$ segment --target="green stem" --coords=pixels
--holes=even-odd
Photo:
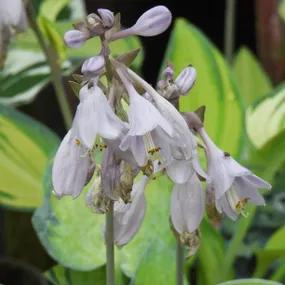
[[[183,285],[184,269],[184,247],[179,240],[180,239],[177,239],[176,246],[176,285]]]
[[[72,121],[72,112],[66,97],[65,89],[63,84],[61,72],[61,68],[58,55],[57,54],[53,47],[49,47],[44,38],[41,31],[38,26],[36,21],[36,17],[33,6],[31,1],[27,1],[27,13],[30,25],[33,30],[44,53],[46,57],[47,62],[50,68],[52,81],[55,91],[56,96],[59,104],[64,121],[65,125],[67,129],[71,127]]]
[[[106,234],[105,232],[106,238],[105,236],[106,242],[106,269],[107,285],[115,285],[115,272],[114,251],[114,231],[113,210],[113,204],[112,204],[109,211],[106,214]]]
[[[225,20],[224,31],[224,51],[226,59],[227,59],[228,63],[232,63],[234,46],[235,42],[235,18],[236,10],[235,12],[236,4],[236,0],[226,0]]]
[[[256,207],[252,206],[248,211],[248,216],[244,218],[240,218],[236,226],[236,231],[235,229],[234,235],[229,244],[224,260],[222,281],[227,279],[231,271],[235,258],[237,255],[239,251],[242,244],[244,238],[251,225],[252,222],[255,215]]]

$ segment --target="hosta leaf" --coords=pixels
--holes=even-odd
[[[241,47],[234,60],[234,65],[233,69],[237,80],[238,86],[240,93],[247,105],[247,106],[253,103],[256,99],[260,98],[268,93],[272,90],[272,85],[269,78],[266,74],[261,65],[251,51],[245,47]]]
[[[180,103],[180,107],[181,111],[192,111],[202,105],[206,105],[205,125],[209,133],[213,138],[215,142],[227,151],[231,152],[232,155],[237,156],[241,153],[244,137],[243,107],[241,102],[241,98],[228,67],[220,53],[206,37],[195,27],[182,19],[176,21],[170,40],[164,62],[169,61],[173,63],[177,75],[187,64],[192,64],[197,70],[197,80],[194,87],[188,96],[182,96]]]
[[[54,151],[58,143],[58,139],[55,134],[39,123],[25,115],[9,107],[0,106],[0,194],[0,204],[7,206],[29,209],[37,207],[41,204],[43,195],[42,188],[42,181],[46,166],[51,155]]]
[[[239,280],[234,280],[221,283],[217,284],[220,285],[282,285],[281,283],[273,281],[262,279],[237,279]]]
[[[285,125],[285,85],[283,84],[277,88],[268,96],[264,97],[255,104],[248,109],[246,118],[247,130],[250,139],[253,144],[256,148],[261,148],[271,139],[284,129]]]
[[[105,250],[103,237],[104,221],[104,216],[92,213],[85,205],[84,193],[78,199],[74,200],[68,197],[58,200],[51,194],[50,171],[48,171],[46,179],[46,197],[44,205],[35,212],[33,219],[33,224],[41,241],[51,256],[65,266],[79,270],[91,270],[104,264],[105,262]],[[134,279],[134,284],[149,284],[153,282],[158,285],[166,284],[175,285],[175,240],[169,228],[169,211],[170,183],[165,179],[159,179],[155,183],[151,183],[146,189],[147,207],[147,213],[141,229],[134,239],[126,246],[117,251],[116,261],[126,274]]]

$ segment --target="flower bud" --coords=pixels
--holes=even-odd
[[[168,80],[173,80],[174,71],[172,66],[169,64],[168,64],[166,68],[165,68],[163,72],[163,76]]]
[[[154,36],[164,32],[169,26],[171,22],[172,18],[171,12],[164,6],[157,6],[151,9],[150,9],[141,15],[134,26],[131,28],[135,34],[143,36]]]
[[[105,62],[104,58],[102,55],[98,55],[85,60],[82,66],[81,72],[86,75],[98,75],[103,68],[104,68]]]
[[[180,74],[178,76],[175,81],[175,83],[181,95],[187,95],[187,94],[193,86],[195,82],[197,74],[195,68],[191,66],[187,66],[189,67],[184,68]]]
[[[103,26],[107,28],[111,28],[113,26],[114,22],[114,16],[113,12],[107,9],[98,9],[97,11],[100,16],[102,20]]]
[[[72,48],[77,48],[81,46],[89,37],[89,35],[87,32],[83,32],[78,30],[70,30],[64,34],[64,40],[67,46],[71,47]]]

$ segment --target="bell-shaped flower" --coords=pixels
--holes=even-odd
[[[257,189],[271,189],[271,185],[262,179],[255,175],[249,170],[242,166],[237,162],[227,153],[218,148],[210,138],[203,127],[198,131],[206,146],[206,152],[208,164],[208,172],[209,178],[208,191],[214,192],[216,207],[219,212],[224,213],[232,219],[236,219],[239,214],[243,214],[244,208],[247,202],[250,202],[256,205],[264,205],[265,203],[264,199]]]
[[[126,88],[129,95],[130,104],[128,112],[129,130],[125,137],[122,140],[120,147],[124,151],[130,148],[139,166],[144,166],[150,157],[159,151],[159,145],[155,145],[152,137],[155,133],[159,137],[172,135],[172,128],[168,122],[155,107],[154,105],[142,96],[138,94],[133,86],[126,77],[122,69],[118,68],[117,71],[122,81]]]
[[[77,48],[84,44],[90,37],[90,33],[87,31],[73,30],[69,30],[71,31],[67,31],[64,35],[64,41],[67,46],[73,48]]]
[[[25,10],[23,1],[21,0],[1,0],[0,5],[0,25],[1,31],[5,26],[16,30],[18,32],[22,31],[26,28],[27,22]]]
[[[187,233],[191,233],[197,230],[203,218],[205,207],[205,195],[200,182],[197,175],[193,174],[186,183],[182,184],[175,184],[172,192],[171,201],[171,221],[173,226],[177,233],[182,234]]]
[[[105,60],[103,56],[102,55],[98,55],[85,60],[82,66],[81,71],[84,75],[89,76],[89,77],[98,75],[101,72],[105,65]]]
[[[114,22],[114,13],[111,11],[107,9],[104,9],[100,8],[102,9],[97,9],[97,11],[100,16],[104,27],[109,28],[111,28],[113,26]]]
[[[145,213],[146,206],[146,202],[144,192],[144,190],[148,181],[148,177],[143,176],[139,182],[134,185],[131,194],[131,203],[125,204],[122,199],[114,203],[114,238],[116,246],[122,246],[128,243],[135,235],[138,231],[142,223]]]
[[[179,93],[182,95],[187,95],[190,90],[193,86],[196,80],[197,73],[195,68],[191,66],[187,66],[189,67],[184,68],[175,80],[175,84],[178,89]]]
[[[118,138],[120,134],[124,127],[124,123],[115,115],[101,89],[96,85],[90,88],[86,85],[81,88],[79,96],[80,96],[80,104],[78,105],[74,120],[72,129],[74,134],[79,140],[79,141],[89,149],[92,149],[95,143],[97,135],[105,139],[114,139]]]
[[[150,9],[141,15],[135,24],[131,27],[127,29],[118,32],[112,35],[112,40],[114,40],[134,35],[138,35],[147,37],[151,36],[155,36],[162,33],[170,26],[172,18],[171,12],[164,6],[157,6]]]
[[[92,164],[86,148],[72,135],[72,130],[69,130],[60,145],[55,156],[52,171],[52,179],[53,187],[55,194],[59,197],[66,195],[71,195],[74,199],[80,194],[88,178],[89,170]]]

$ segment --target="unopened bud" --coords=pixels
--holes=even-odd
[[[64,34],[64,40],[67,46],[71,47],[72,48],[77,48],[81,46],[89,37],[90,36],[88,32],[84,32],[77,30],[70,30]]]
[[[175,81],[175,83],[181,95],[187,95],[187,94],[193,86],[195,82],[197,74],[196,71],[197,70],[193,67],[189,66],[189,67],[184,68],[180,74],[178,76]]]
[[[81,72],[86,75],[98,75],[105,65],[105,61],[103,56],[102,55],[98,55],[85,60],[82,66]]]
[[[173,80],[174,71],[172,66],[171,66],[169,63],[165,69],[164,69],[163,73],[164,77],[168,80]]]
[[[164,32],[168,28],[171,23],[172,17],[171,12],[164,6],[157,6],[142,14],[134,25],[131,27],[113,34],[111,38],[114,40],[134,35],[147,36],[145,37],[151,36],[155,36]]]
[[[107,9],[98,9],[97,11],[100,16],[102,20],[103,26],[107,28],[111,28],[113,26],[114,22],[114,16],[113,12]]]
[[[154,36],[163,33],[169,26],[171,22],[172,18],[171,11],[170,13],[169,9],[164,6],[157,6],[151,9],[150,9],[141,15],[134,26],[131,28],[134,32],[135,34],[143,36]]]

